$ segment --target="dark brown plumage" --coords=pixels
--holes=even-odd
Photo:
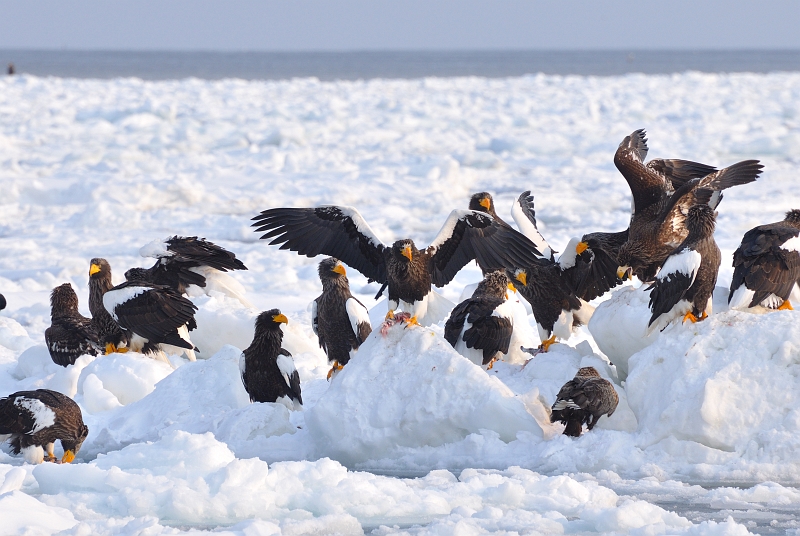
[[[621,247],[618,255],[620,264],[619,275],[631,274],[646,282],[652,281],[659,268],[676,247],[689,235],[684,221],[690,207],[701,203],[714,209],[718,206],[724,189],[755,181],[763,167],[757,160],[742,161],[718,171],[714,168],[693,162],[677,160],[655,160],[645,165],[643,161],[648,151],[644,130],[637,130],[622,141],[614,157],[615,164],[630,186],[633,197],[633,210],[629,231],[628,241]]]
[[[248,393],[252,402],[276,402],[282,399],[294,402],[293,406],[302,405],[302,399],[299,376],[290,353],[281,347],[283,335],[280,325],[289,321],[277,308],[262,313],[256,318],[254,338],[249,347],[245,349],[240,359],[240,372],[245,389]]]
[[[728,300],[731,307],[737,309],[744,309],[759,305],[773,309],[792,309],[790,296],[799,292],[800,271],[800,210],[795,209],[788,212],[782,221],[758,226],[745,233],[740,245],[734,253],[733,258],[734,271]]]
[[[189,300],[170,287],[141,282],[126,282],[107,291],[103,296],[104,307],[122,329],[130,333],[130,348],[145,354],[157,354],[161,349],[161,345],[165,344],[185,349],[190,360],[195,361],[194,346],[188,338],[187,324],[191,323],[197,307]]]
[[[64,453],[61,462],[71,462],[79,451],[88,434],[88,428],[83,421],[81,411],[77,404],[68,397],[60,393],[45,389],[17,392],[0,399],[0,435],[9,435],[13,453],[18,454],[22,452],[29,463],[40,463],[45,460],[56,461],[53,450],[55,441],[60,440]],[[43,450],[47,453],[46,459]]]
[[[94,258],[90,261],[89,282],[89,308],[92,315],[92,325],[97,335],[99,344],[106,349],[104,353],[108,354],[120,350],[125,351],[129,343],[129,336],[110,315],[103,305],[103,295],[113,287],[111,268],[107,260],[102,258]]]
[[[713,237],[716,213],[713,209],[703,203],[690,208],[686,220],[686,226],[689,231],[687,238],[678,246],[666,260],[650,286],[650,307],[652,314],[649,322],[650,330],[661,329],[674,319],[681,317],[695,322],[703,320],[707,317],[706,311],[713,293],[721,260],[721,253]]]
[[[312,308],[312,327],[319,340],[320,347],[324,350],[332,367],[330,375],[348,363],[352,353],[356,351],[372,331],[367,308],[351,294],[344,266],[336,258],[327,258],[319,263],[318,273],[323,287],[322,294],[313,301]]]
[[[507,302],[507,294],[509,283],[507,276],[501,271],[489,272],[478,285],[471,297],[458,304],[452,311],[444,329],[444,337],[457,351],[477,364],[491,367],[494,361],[500,358],[509,351],[509,346],[513,330],[513,313]]]
[[[261,239],[272,239],[270,244],[281,244],[281,249],[289,249],[310,257],[322,254],[333,256],[364,274],[368,279],[388,284],[390,315],[399,308],[412,315],[411,323],[424,317],[427,307],[426,299],[433,285],[442,286],[450,282],[467,263],[474,259],[485,269],[501,269],[526,264],[536,259],[531,252],[535,247],[521,234],[486,214],[471,210],[453,211],[432,244],[424,250],[418,250],[411,239],[399,240],[387,247],[378,239],[358,212],[351,207],[324,206],[316,208],[279,208],[266,210],[254,218],[257,232],[266,232]]]
[[[619,250],[628,239],[628,229],[617,233],[597,232],[583,235],[580,241],[573,239],[568,246],[566,252],[558,259],[568,285],[579,298],[586,301],[590,301],[601,296],[613,288],[623,283],[623,279],[618,275],[619,259]]]
[[[78,297],[69,283],[65,283],[53,289],[50,300],[51,304],[51,326],[45,330],[45,339],[48,350],[53,361],[57,364],[64,367],[74,364],[77,358],[83,355],[97,355],[99,350],[101,351],[97,335],[90,319],[81,315],[78,310]]]
[[[562,386],[552,407],[551,422],[561,421],[566,427],[563,434],[574,437],[579,437],[582,433],[582,425],[586,424],[591,431],[602,415],[612,416],[619,402],[618,395],[610,382],[602,378],[594,367],[584,367],[578,370],[574,378]]]
[[[150,268],[131,268],[124,274],[127,280],[145,281],[153,284],[170,286],[181,294],[186,294],[188,286],[206,287],[206,277],[201,273],[202,269],[211,269],[223,272],[231,270],[247,270],[246,266],[231,252],[203,238],[174,236],[163,240],[156,240],[140,249],[141,256],[157,258],[156,263]]]

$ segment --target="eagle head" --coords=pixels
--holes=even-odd
[[[77,435],[69,438],[61,438],[60,440],[64,453],[62,459],[62,463],[70,463],[74,460],[75,456],[80,450],[84,441],[88,435],[88,427],[82,423],[77,431]]]
[[[468,209],[488,213],[494,216],[495,214],[495,209],[492,196],[487,192],[481,192],[473,195],[470,200]]]
[[[504,272],[499,270],[497,271],[489,272],[479,284],[475,292],[485,295],[503,298],[506,296],[506,291],[509,287],[510,283],[508,278]]]
[[[689,208],[685,221],[685,224],[690,233],[699,234],[703,236],[708,236],[712,235],[714,231],[716,214],[715,210],[705,204],[696,204]]]
[[[65,283],[56,287],[52,290],[50,298],[51,308],[51,315],[58,316],[57,313],[78,312],[78,297],[70,283]]]
[[[288,323],[287,317],[281,313],[279,309],[270,309],[272,310],[265,311],[259,314],[255,322],[255,330],[257,334],[269,331],[269,332],[280,331],[280,324],[284,323]]]
[[[344,266],[337,258],[329,257],[324,259],[319,263],[318,270],[319,277],[324,286],[327,282],[347,282],[346,271]]]
[[[107,260],[102,258],[93,258],[90,262],[90,268],[89,273],[90,279],[101,280],[107,278],[111,279],[111,267]]]
[[[591,367],[583,367],[578,370],[575,377],[600,377],[600,375],[595,368],[590,366]]]
[[[631,278],[634,273],[643,268],[648,264],[644,259],[645,255],[638,243],[625,242],[619,250],[618,257],[619,266],[617,272],[617,276],[621,279]]]
[[[124,274],[127,281],[147,281],[147,270],[143,268],[131,268]]]
[[[414,257],[418,255],[419,251],[415,246],[413,241],[409,239],[397,240],[392,246],[392,255],[398,260],[406,262],[412,262]]]

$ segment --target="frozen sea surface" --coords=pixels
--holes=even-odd
[[[623,347],[627,383],[600,350],[615,330],[585,330],[526,367],[502,362],[488,375],[442,345],[440,326],[396,335],[396,345],[377,339],[329,384],[325,379],[328,367],[310,328],[308,304],[320,291],[315,261],[270,247],[251,231],[250,218],[270,206],[355,205],[385,243],[409,236],[422,245],[433,238],[452,208],[465,208],[471,193],[490,190],[503,217],[521,190],[534,191],[540,228],[556,250],[582,232],[625,229],[630,215],[630,192],[611,161],[619,141],[636,128],[648,129],[651,157],[679,157],[722,166],[747,158],[761,158],[766,170],[758,182],[728,191],[719,211],[716,238],[725,256],[718,285],[728,286],[731,255],[744,231],[800,205],[795,182],[800,152],[800,74],[686,74],[666,76],[471,78],[326,82],[306,78],[286,82],[87,80],[19,76],[0,80],[0,289],[10,304],[0,317],[0,393],[45,386],[67,393],[80,403],[91,434],[74,465],[34,467],[0,451],[0,513],[9,533],[70,534],[168,534],[214,530],[228,534],[387,533],[429,534],[532,533],[740,533],[797,530],[800,474],[800,330],[796,311],[759,315],[723,311],[695,327],[671,326],[647,349]],[[283,406],[249,404],[238,377],[238,351],[249,343],[255,311],[220,296],[197,298],[199,362],[172,358],[177,368],[135,355],[84,358],[65,370],[51,363],[43,344],[52,287],[71,281],[87,314],[88,262],[97,255],[109,259],[118,283],[127,267],[148,265],[137,249],[154,239],[176,234],[203,236],[234,251],[250,269],[234,275],[258,310],[278,307],[289,316],[284,345],[295,355],[306,403],[304,412],[288,412]],[[576,441],[546,422],[545,408],[578,367],[590,364],[615,383],[622,402],[616,414]],[[611,319],[644,303],[627,288],[595,313]],[[481,273],[471,265],[441,292],[453,302]],[[349,269],[352,290],[371,308],[377,287]],[[398,367],[394,355],[460,372],[447,376],[423,367]],[[474,405],[474,392],[487,402]],[[353,383],[365,391],[353,397]]]

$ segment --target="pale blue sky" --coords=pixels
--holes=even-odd
[[[466,0],[347,0],[339,1],[301,0],[290,1],[258,0],[219,1],[195,0],[0,0],[0,48],[170,50],[275,50],[554,49],[712,49],[771,48],[800,49],[800,2],[785,0],[664,0],[660,1],[638,0],[488,1]]]

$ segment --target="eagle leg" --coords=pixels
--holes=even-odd
[[[494,364],[497,360],[497,359],[495,356],[488,364],[487,371],[492,369]]]
[[[793,308],[789,300],[787,298],[778,308],[778,310],[793,310]]]
[[[553,334],[549,338],[541,342],[541,344],[539,348],[541,352],[548,352],[550,346],[556,343],[556,336],[557,335]]]
[[[105,350],[105,355],[108,355],[112,353],[124,353],[128,352],[128,348],[124,347],[117,348],[114,344],[109,342],[110,343],[106,343]]]
[[[334,373],[339,371],[343,369],[343,365],[339,364],[338,361],[335,360],[332,365],[332,367],[328,373],[327,375],[327,379],[329,382],[331,378]]]
[[[394,319],[395,317],[394,310],[392,310],[390,309],[387,313],[385,317],[385,321],[386,320]]]
[[[405,328],[407,329],[409,327],[414,325],[419,326],[419,322],[418,321],[416,315],[414,315],[407,319]]]
[[[45,458],[44,456],[44,461],[50,462],[54,462],[58,461],[54,453],[54,443],[50,443],[45,446],[46,454]]]
[[[684,323],[688,320],[689,320],[693,323],[695,323],[699,321],[699,319],[690,311],[686,313],[686,314],[683,318],[682,323]]]

